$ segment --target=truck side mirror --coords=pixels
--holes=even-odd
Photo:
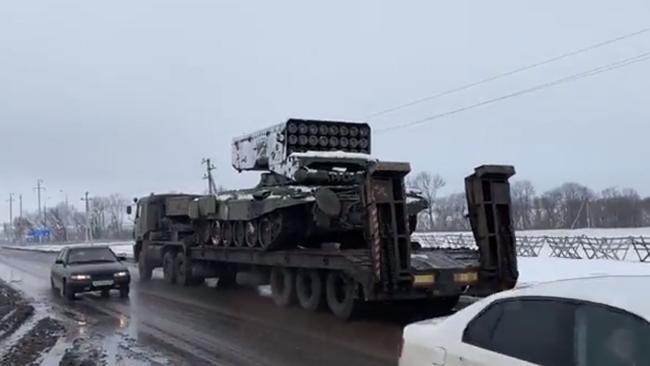
[[[61,259],[56,259],[55,262],[55,264],[64,264],[63,260]]]
[[[132,211],[132,207],[130,205],[126,207],[126,211],[127,215],[131,215]]]

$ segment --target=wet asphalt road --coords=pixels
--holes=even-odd
[[[37,309],[68,319],[77,333],[90,335],[108,354],[107,364],[119,364],[119,360],[128,359],[124,364],[197,365],[396,365],[402,326],[410,321],[422,319],[427,315],[418,314],[408,306],[399,308],[374,306],[368,309],[360,319],[350,322],[342,322],[326,312],[311,313],[296,307],[282,308],[275,306],[262,288],[217,289],[204,285],[186,288],[170,285],[158,278],[146,284],[137,283],[137,269],[130,264],[130,270],[134,278],[130,299],[124,300],[113,294],[108,300],[93,294],[80,295],[72,304],[64,300],[50,290],[49,271],[54,255],[50,254],[0,249],[0,278],[11,282],[35,302]]]

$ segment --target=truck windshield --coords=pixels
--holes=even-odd
[[[75,249],[70,251],[68,259],[68,264],[94,263],[109,262],[116,262],[117,258],[111,250],[107,248],[85,248],[83,249]]]

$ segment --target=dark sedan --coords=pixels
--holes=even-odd
[[[126,258],[117,256],[108,246],[79,246],[63,248],[58,255],[51,270],[51,282],[52,288],[59,291],[62,296],[70,300],[74,299],[76,293],[100,291],[103,297],[108,297],[111,289],[119,290],[121,297],[125,298],[129,296],[130,275],[128,270],[122,262]]]

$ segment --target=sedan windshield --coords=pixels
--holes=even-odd
[[[85,248],[83,249],[75,249],[70,251],[68,259],[68,264],[90,263],[107,262],[115,262],[117,259],[113,252],[107,248]]]

